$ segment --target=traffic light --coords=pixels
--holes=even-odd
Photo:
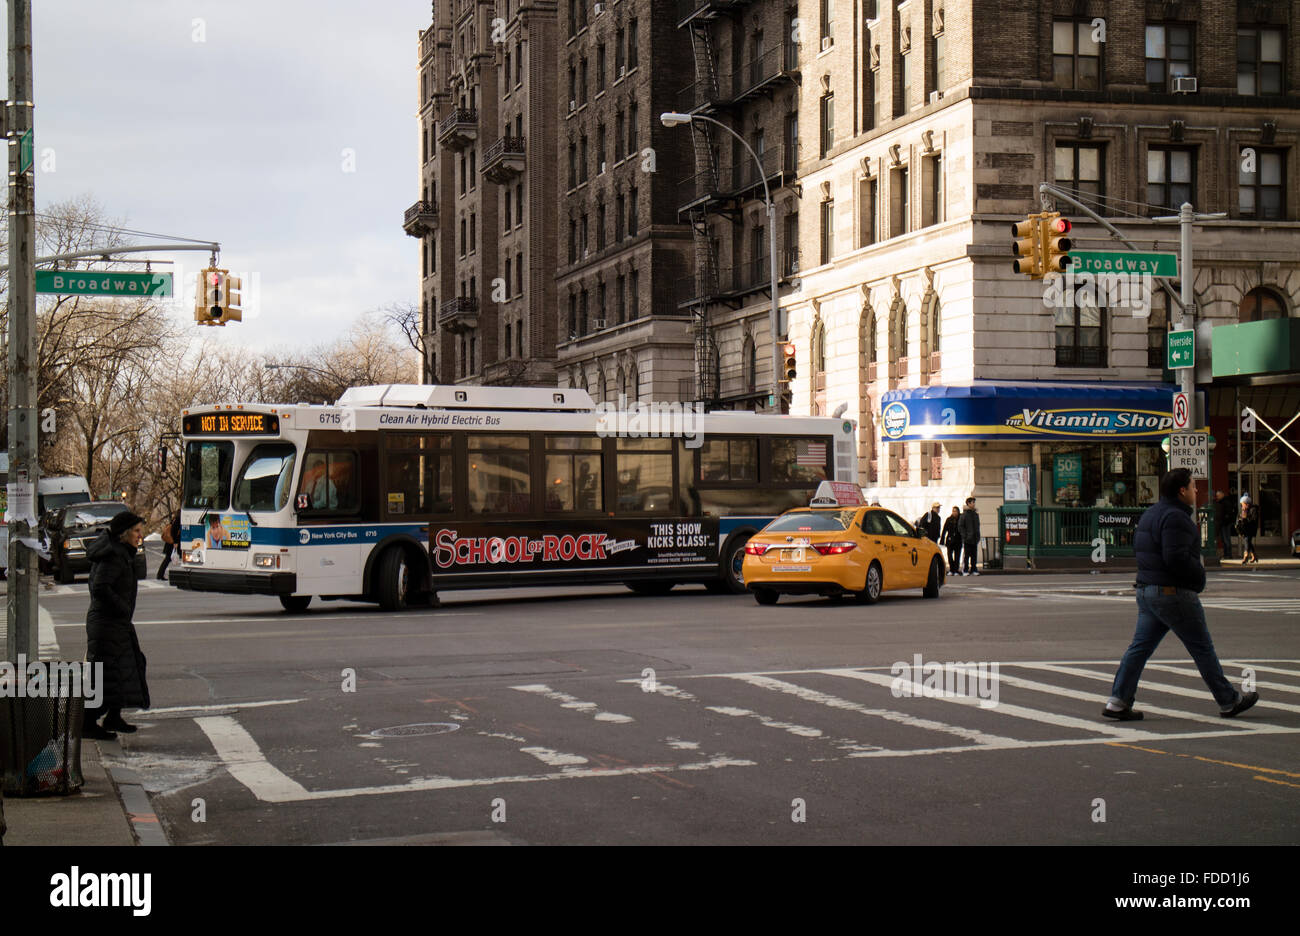
[[[166,474],[168,449],[165,446],[160,446],[157,451],[157,470],[160,475]]]
[[[1013,235],[1012,254],[1017,258],[1013,263],[1013,271],[1018,274],[1024,274],[1036,278],[1042,278],[1043,272],[1041,250],[1042,244],[1041,215],[1032,214],[1024,221],[1013,223]]]
[[[1066,272],[1072,262],[1069,253],[1072,243],[1068,235],[1073,226],[1068,219],[1061,218],[1059,212],[1045,213],[1041,219],[1041,247],[1042,269],[1045,274]]]
[[[789,383],[795,379],[797,375],[796,345],[790,341],[782,345],[783,367],[783,377],[782,382]]]
[[[224,325],[225,299],[226,288],[225,283],[227,271],[213,268],[208,268],[200,271],[196,290],[195,321],[204,325]]]

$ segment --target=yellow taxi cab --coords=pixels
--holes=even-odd
[[[853,595],[860,603],[875,603],[883,592],[919,588],[925,598],[937,598],[944,582],[946,566],[939,547],[896,514],[879,506],[867,506],[856,485],[839,482],[823,482],[808,508],[796,508],[783,513],[746,543],[742,579],[760,605],[776,604],[781,594]]]

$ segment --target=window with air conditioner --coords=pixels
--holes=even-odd
[[[1166,92],[1176,90],[1173,86],[1174,78],[1192,76],[1194,72],[1194,52],[1195,26],[1188,24],[1152,24],[1145,27],[1145,65],[1148,90],[1155,92]]]

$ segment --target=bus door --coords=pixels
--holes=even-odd
[[[354,449],[314,448],[310,442],[302,458],[302,467],[294,499],[294,510],[298,523],[294,565],[298,576],[297,591],[301,594],[351,594],[360,591],[363,558],[377,539],[377,527],[362,523],[361,475],[363,471],[361,453]]]

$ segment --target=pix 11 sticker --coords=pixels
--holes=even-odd
[[[886,406],[882,415],[882,427],[886,436],[892,439],[897,439],[905,434],[909,425],[909,413],[905,405],[899,402],[893,402]]]

